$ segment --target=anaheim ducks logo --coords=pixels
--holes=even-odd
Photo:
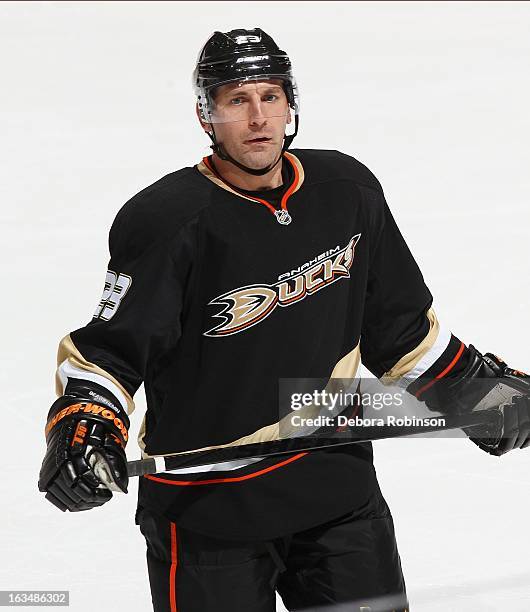
[[[204,333],[205,336],[220,337],[238,333],[258,324],[271,314],[277,306],[286,307],[291,305],[343,278],[350,278],[349,271],[353,262],[355,247],[360,238],[360,233],[351,238],[345,248],[335,247],[290,272],[280,275],[278,282],[271,285],[249,285],[223,294],[210,301],[208,305],[218,305],[223,307],[221,311],[213,316],[221,318],[222,322]]]

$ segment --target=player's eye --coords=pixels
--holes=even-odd
[[[230,103],[232,105],[239,105],[243,102],[243,98],[241,97],[231,98]]]
[[[264,97],[266,101],[270,102],[274,101],[278,99],[278,96],[274,94],[268,94]]]

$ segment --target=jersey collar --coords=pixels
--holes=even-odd
[[[271,203],[261,198],[256,198],[240,192],[235,189],[226,183],[220,175],[216,173],[209,160],[206,156],[197,166],[198,171],[215,184],[221,188],[239,197],[252,202],[256,202],[263,204],[272,209],[271,213],[275,210]],[[299,190],[304,180],[304,171],[301,163],[297,157],[291,153],[285,151],[282,157],[288,161],[286,162],[291,164],[293,171],[293,177],[284,194],[281,200],[281,208],[287,211],[287,201],[295,192]]]

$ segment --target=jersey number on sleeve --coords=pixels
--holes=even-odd
[[[132,278],[128,275],[121,273],[118,274],[111,270],[107,270],[103,293],[99,304],[94,314],[93,318],[99,318],[107,321],[111,319],[118,309],[120,304],[132,283]]]

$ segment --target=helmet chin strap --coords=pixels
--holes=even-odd
[[[213,144],[210,145],[214,153],[218,155],[220,159],[230,162],[240,169],[249,174],[256,176],[261,176],[271,171],[278,163],[281,159],[284,152],[291,144],[298,131],[298,115],[295,115],[295,130],[293,134],[288,136],[284,136],[284,143],[279,156],[275,162],[264,168],[258,169],[249,168],[231,157],[221,143],[217,142],[214,130],[212,125],[212,132],[207,132]]]

